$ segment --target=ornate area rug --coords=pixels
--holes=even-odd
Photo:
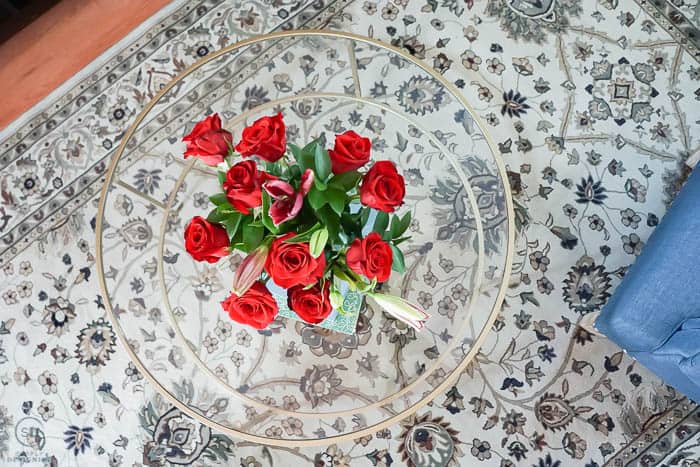
[[[452,466],[603,466],[700,465],[700,409],[624,354],[606,339],[593,336],[577,325],[584,314],[600,310],[643,246],[688,172],[685,162],[700,157],[698,106],[700,98],[700,7],[695,0],[391,0],[339,0],[254,2],[193,0],[177,2],[0,135],[0,460],[1,464],[147,466],[183,465]],[[253,34],[296,28],[334,28],[370,36],[409,50],[457,85],[487,123],[509,169],[519,231],[513,275],[503,310],[479,356],[452,388],[415,415],[392,428],[351,442],[319,448],[290,449],[256,445],[214,433],[168,405],[143,379],[119,345],[106,316],[95,275],[94,234],[97,198],[107,164],[134,116],[165,82],[203,55]],[[406,77],[406,107],[426,119],[436,105],[430,82]],[[382,359],[372,366],[360,347],[339,353],[339,363],[381,375]],[[457,305],[460,291],[445,290],[425,299],[435,312],[447,313]],[[268,99],[253,86],[240,106],[253,106]],[[246,331],[233,335],[245,354]],[[158,173],[148,173],[149,183],[159,183]],[[285,429],[295,429],[300,420],[290,420]]]

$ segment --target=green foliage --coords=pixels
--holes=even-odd
[[[393,253],[392,258],[392,269],[397,272],[402,273],[405,271],[405,262],[403,254],[399,248],[392,243],[390,245]]]
[[[297,233],[296,235],[285,240],[285,243],[308,242],[313,234],[313,233],[322,228],[321,223],[317,222],[313,226],[303,231]]]
[[[374,224],[372,229],[373,231],[381,234],[385,231],[389,224],[389,214],[385,212],[381,211],[377,211],[377,213]]]
[[[403,217],[399,218],[399,216],[395,215],[392,217],[390,231],[390,237],[393,239],[400,237],[408,228],[411,222],[411,213],[409,210]]]
[[[219,223],[225,228],[229,238],[233,238],[236,234],[244,216],[240,212],[236,212],[227,216],[222,220]]]
[[[329,233],[326,228],[322,228],[315,231],[311,236],[309,243],[310,253],[314,258],[318,258],[323,252],[329,237]]]
[[[317,176],[321,181],[325,182],[328,178],[331,173],[331,163],[329,155],[325,148],[320,145],[316,145],[314,152],[314,159],[315,165],[314,169]]]
[[[222,206],[230,206],[225,193],[218,193],[213,195],[209,196],[209,200],[217,207]]]
[[[313,186],[307,195],[306,199],[311,207],[315,210],[317,210],[324,206],[328,201],[325,193],[319,190],[314,186]]]
[[[328,206],[324,206],[316,211],[316,217],[318,218],[328,231],[329,238],[331,242],[335,242],[338,238],[338,236],[340,229],[340,216],[332,209]]]
[[[361,180],[362,176],[358,171],[350,171],[335,175],[330,179],[329,184],[330,185],[346,192],[351,190],[356,187],[360,180]]]
[[[338,189],[329,187],[326,191],[325,195],[327,202],[336,214],[342,215],[343,211],[345,207],[346,193]]]
[[[331,160],[327,150],[325,140],[321,136],[303,147],[289,143],[288,149],[295,162],[282,160],[276,163],[262,162],[262,170],[289,183],[298,191],[302,174],[306,170],[314,170],[314,182],[305,198],[302,210],[294,219],[275,226],[268,212],[274,201],[266,191],[262,191],[262,206],[251,210],[249,214],[243,214],[234,209],[223,192],[208,197],[215,207],[209,212],[207,220],[225,227],[232,247],[247,253],[264,243],[268,244],[276,237],[291,231],[295,234],[284,242],[307,242],[312,256],[319,257],[325,254],[328,262],[328,268],[323,280],[339,279],[348,283],[352,290],[364,291],[373,290],[376,284],[350,270],[345,263],[345,252],[352,240],[362,237],[363,229],[370,221],[370,216],[375,215],[371,228],[390,244],[392,252],[392,270],[404,273],[406,266],[403,254],[397,246],[410,238],[407,232],[411,222],[411,213],[391,214],[360,205],[358,188],[363,175],[357,169],[333,175]],[[214,456],[225,458],[226,452],[219,452],[218,447],[209,451],[209,457]],[[226,179],[226,171],[217,171],[217,177],[220,187]]]
[[[251,251],[259,246],[262,242],[265,234],[265,230],[263,226],[254,225],[253,223],[249,222],[242,226],[242,242],[246,244],[250,252]]]

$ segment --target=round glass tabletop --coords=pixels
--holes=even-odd
[[[215,429],[256,442],[280,445],[322,444],[372,433],[410,414],[445,390],[472,360],[498,314],[509,274],[513,245],[513,212],[505,170],[483,127],[462,96],[438,74],[404,52],[365,37],[326,31],[289,31],[250,39],[209,55],[162,88],[128,130],[114,158],[104,188],[97,221],[98,271],[108,311],[117,332],[139,371],[177,408]],[[183,229],[191,217],[209,212],[207,196],[219,190],[216,172],[193,159],[184,161],[181,139],[195,122],[216,111],[237,140],[243,128],[260,116],[283,112],[289,142],[301,144],[323,134],[332,142],[333,135],[351,129],[372,139],[373,160],[393,160],[407,182],[405,202],[399,213],[412,211],[411,240],[405,243],[406,273],[393,275],[384,288],[422,306],[431,316],[419,333],[383,312],[371,300],[364,304],[354,335],[342,334],[279,317],[266,330],[256,331],[231,321],[218,305],[229,293],[234,269],[242,257],[235,253],[216,264],[196,263],[184,250]]]

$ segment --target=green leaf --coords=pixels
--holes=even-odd
[[[315,146],[314,158],[316,175],[324,182],[327,180],[331,173],[331,163],[329,155],[325,148],[319,144]]]
[[[328,203],[335,212],[340,216],[344,209],[345,205],[345,201],[346,195],[344,191],[338,190],[334,188],[329,188],[325,193],[326,198]]]
[[[347,212],[343,212],[341,216],[341,224],[344,231],[355,236],[361,236],[361,229],[362,227],[359,222],[359,215],[356,214],[354,215]]]
[[[303,150],[301,156],[301,161],[302,161],[299,165],[302,170],[310,169],[314,170],[314,153]]]
[[[397,238],[401,236],[408,228],[410,224],[411,220],[411,213],[409,210],[401,219],[397,214],[392,217],[390,230],[391,238]]]
[[[392,270],[401,273],[405,272],[405,262],[403,254],[399,248],[392,244],[390,244],[393,253],[392,258]]]
[[[264,237],[264,228],[248,223],[242,226],[242,234],[243,242],[248,246],[250,250],[254,249],[259,246],[262,241]]]
[[[314,177],[314,186],[320,191],[325,191],[328,187],[328,185],[322,181],[317,177]]]
[[[292,153],[296,160],[298,165],[302,171],[308,169],[314,169],[315,165],[315,149],[319,142],[318,138],[309,143],[300,150],[298,146],[290,144],[289,146]]]
[[[330,240],[333,241],[338,238],[338,234],[340,227],[340,217],[328,206],[323,206],[322,208],[315,211],[316,217],[320,220],[322,225],[328,230]]]
[[[223,205],[230,206],[225,193],[217,193],[217,194],[210,196],[209,195],[209,199],[214,205],[219,206]]]
[[[336,187],[341,188],[345,191],[348,191],[356,186],[363,175],[358,172],[353,170],[341,173],[333,176],[329,182],[329,184]]]
[[[309,241],[313,233],[322,228],[322,223],[316,222],[313,226],[302,232],[297,233],[296,235],[285,240],[284,243],[290,243],[305,242]]]
[[[271,199],[268,193],[263,190],[262,195],[262,222],[265,227],[273,233],[276,234],[279,232],[279,227],[275,226],[272,220],[269,215],[269,211],[271,203]]]
[[[385,212],[381,211],[377,211],[377,214],[375,220],[374,225],[372,230],[378,233],[381,233],[385,231],[389,223],[389,214]]]
[[[317,258],[322,254],[328,240],[329,234],[328,230],[325,228],[321,228],[323,229],[316,230],[311,236],[309,244],[310,246],[310,253],[312,257]]]
[[[287,145],[296,161],[298,165],[302,165],[302,149],[298,146],[292,143],[288,143],[288,145]]]
[[[363,227],[367,224],[371,210],[368,208],[362,207],[360,211],[360,218],[359,216],[361,227]]]
[[[346,282],[351,290],[356,290],[355,282],[338,266],[334,265],[332,268],[332,272],[335,277],[342,281]]]
[[[400,236],[401,235],[410,227],[412,219],[412,215],[411,211],[409,211],[401,218],[401,222],[399,232],[396,236]]]
[[[324,206],[328,201],[327,194],[318,190],[314,186],[310,191],[307,196],[307,200],[309,201],[309,205],[315,210],[317,210]]]
[[[280,176],[281,174],[281,165],[274,162],[270,162],[266,161],[264,163],[264,168],[266,172],[272,175],[276,176]]]
[[[217,171],[217,175],[218,179],[220,185],[224,185],[223,184],[226,179],[226,173],[221,171]]]
[[[227,215],[223,213],[217,208],[215,208],[209,213],[206,220],[212,223],[220,223],[226,216]]]
[[[390,232],[390,238],[393,238],[394,236],[395,231],[397,231],[399,227],[400,219],[397,215],[393,215],[392,217],[391,215]]]
[[[399,244],[411,239],[413,237],[409,236],[406,236],[395,239],[393,239],[393,244],[398,246]]]
[[[229,238],[233,238],[236,234],[241,223],[241,221],[244,216],[240,213],[236,212],[225,217],[220,223],[226,230]]]
[[[315,149],[315,146],[319,144],[324,144],[324,142],[325,138],[319,137],[313,140],[306,145],[302,148],[302,152],[309,152],[313,154]]]
[[[288,168],[286,176],[284,178],[288,179],[289,180],[297,180],[300,178],[301,174],[301,169],[299,165],[293,165]]]
[[[238,242],[236,243],[232,243],[231,245],[232,249],[237,250],[238,250],[244,253],[248,253],[254,249],[255,248],[250,248],[246,243],[242,242]]]

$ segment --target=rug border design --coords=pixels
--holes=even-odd
[[[700,407],[685,397],[647,427],[636,437],[604,464],[604,467],[645,467],[663,462],[664,457],[675,450],[700,431]],[[682,437],[678,436],[674,431],[681,425],[690,430]],[[649,460],[644,459],[645,454],[649,454],[649,459],[655,464],[648,464]]]
[[[674,40],[686,50],[690,57],[700,62],[700,29],[687,19],[684,14],[667,0],[635,0],[636,3],[644,10],[666,31],[671,35]]]

